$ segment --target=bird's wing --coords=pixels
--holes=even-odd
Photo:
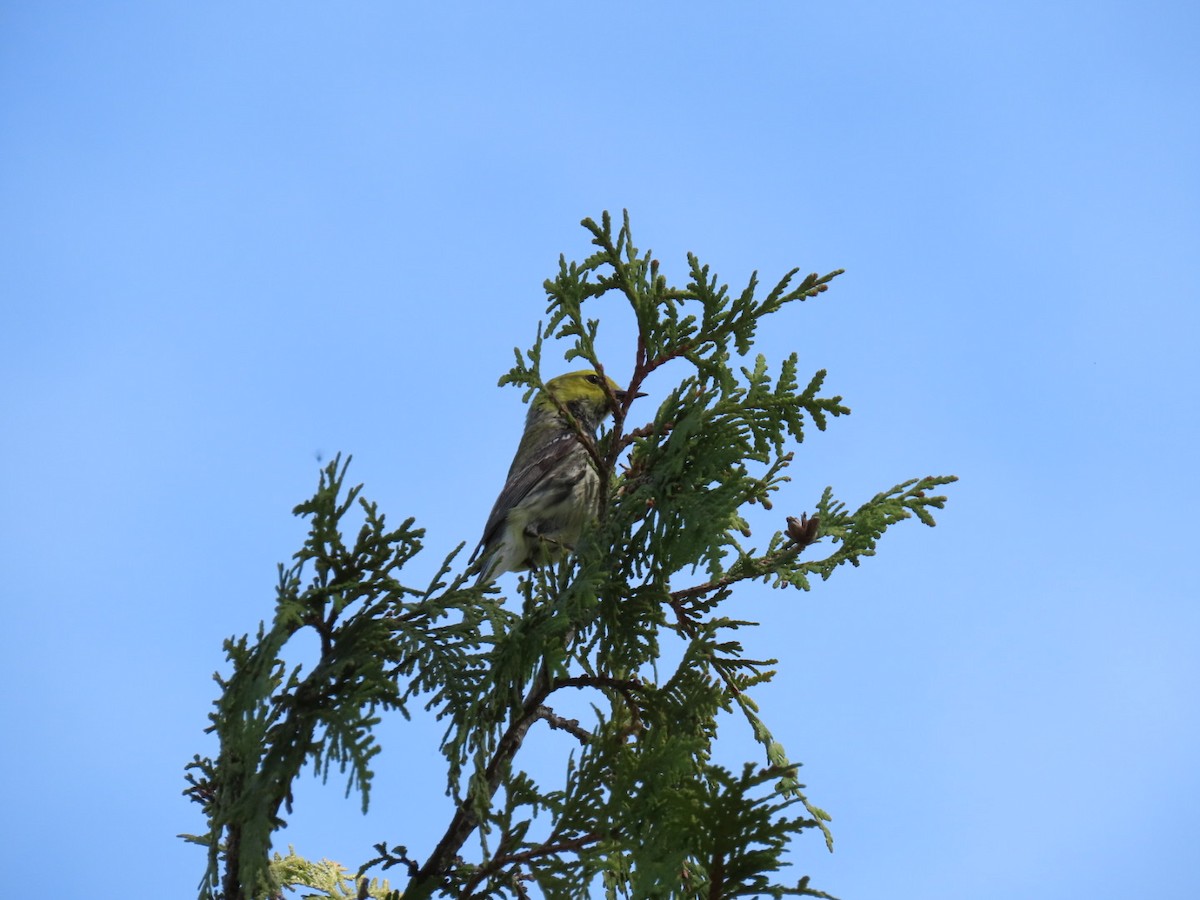
[[[519,470],[511,471],[504,487],[496,501],[487,522],[477,552],[492,541],[509,511],[519,505],[536,485],[544,481],[547,475],[577,446],[578,438],[573,432],[567,432],[554,438],[535,459]]]

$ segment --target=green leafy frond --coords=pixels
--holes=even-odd
[[[300,900],[361,900],[358,878],[339,863],[326,859],[314,862],[297,855],[290,846],[287,855],[273,854],[269,867],[271,882],[279,887],[297,892]],[[367,896],[376,900],[390,900],[397,895],[386,879],[372,879],[367,886]],[[301,892],[305,887],[316,892]]]
[[[919,479],[910,479],[876,495],[852,513],[848,513],[844,505],[834,500],[830,489],[826,489],[817,505],[817,513],[821,521],[822,534],[831,538],[839,545],[836,551],[822,560],[811,561],[797,567],[796,572],[804,574],[816,573],[826,580],[837,567],[846,562],[858,566],[862,557],[874,556],[878,541],[889,527],[912,517],[932,528],[936,523],[930,510],[944,508],[947,497],[929,492],[958,480],[953,476],[927,476]]]

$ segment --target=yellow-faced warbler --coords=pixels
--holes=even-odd
[[[523,434],[503,488],[494,505],[473,558],[483,552],[477,584],[489,582],[505,572],[540,566],[558,559],[577,542],[585,524],[597,515],[599,477],[590,454],[563,409],[569,412],[583,432],[591,436],[612,410],[610,398],[622,403],[628,394],[611,379],[589,369],[561,375],[548,381],[530,405]]]

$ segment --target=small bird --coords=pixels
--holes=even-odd
[[[530,405],[523,434],[503,488],[494,505],[472,559],[483,552],[478,584],[490,582],[505,572],[528,569],[555,561],[576,544],[585,524],[597,514],[599,478],[591,456],[567,417],[560,410],[559,405],[569,411],[585,434],[593,435],[603,419],[613,412],[609,395],[620,404],[629,395],[611,379],[589,369],[564,374],[548,381]]]

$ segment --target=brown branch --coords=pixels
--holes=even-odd
[[[640,708],[634,696],[636,692],[642,688],[641,682],[636,679],[619,679],[607,676],[577,676],[556,681],[553,689],[564,687],[606,689],[613,690],[621,694],[631,718],[630,733],[640,732],[642,727]]]
[[[718,900],[722,895],[725,884],[725,864],[724,855],[718,851],[715,855],[709,867],[710,886],[708,896],[712,900]]]
[[[517,854],[513,854],[506,859],[499,860],[497,868],[507,865],[527,863],[540,857],[561,853],[577,851],[600,841],[602,836],[593,832],[573,839],[561,840],[556,843],[546,843]]]
[[[689,638],[695,638],[696,634],[692,617],[684,606],[684,601],[722,589],[742,580],[761,576],[783,561],[799,556],[802,551],[817,539],[819,531],[819,517],[802,514],[801,518],[787,517],[787,532],[794,542],[782,550],[754,561],[756,572],[737,575],[727,575],[704,584],[670,593],[668,602],[675,613],[680,630]],[[736,684],[733,668],[719,659],[712,659],[712,666],[733,696],[740,697],[742,689]]]
[[[245,896],[240,877],[241,847],[241,825],[230,823],[226,828],[225,873],[223,881],[224,896],[230,900],[242,900]]]
[[[437,879],[445,876],[466,840],[479,824],[479,818],[475,808],[478,797],[474,792],[469,792],[457,808],[445,833],[429,858],[411,881],[405,896],[411,898],[429,897],[432,893]],[[543,702],[552,690],[544,666],[535,679],[535,684],[525,699],[518,715],[514,717],[498,742],[492,757],[485,769],[487,800],[492,799],[499,787],[504,766],[515,756],[532,724],[539,719]]]
[[[610,688],[623,694],[635,722],[641,722],[637,707],[632,698],[632,692],[641,686],[637,680],[623,680],[601,676],[580,676],[551,682],[544,666],[539,672],[519,711],[501,737],[485,770],[487,800],[491,799],[499,788],[504,767],[518,752],[529,729],[539,719],[546,718],[544,701],[554,691],[563,687],[583,687]],[[445,876],[466,840],[480,823],[475,807],[479,795],[469,792],[458,806],[446,831],[429,858],[412,879],[405,896],[413,899],[431,896],[438,879]]]
[[[560,679],[554,683],[554,689],[565,687],[585,688],[590,687],[602,689],[607,687],[628,695],[642,687],[642,683],[636,679],[619,679],[608,676],[600,676],[583,675]]]
[[[549,841],[524,851],[495,859],[480,867],[463,889],[462,896],[470,898],[478,886],[489,876],[510,866],[519,866],[543,857],[582,850],[586,847],[602,840],[602,836],[595,833],[589,833],[576,838],[560,840],[556,842]]]
[[[538,717],[545,720],[551,729],[563,730],[575,737],[583,745],[589,744],[594,738],[593,734],[580,726],[577,719],[568,719],[554,713],[551,708],[543,705],[539,708]]]
[[[799,518],[787,517],[787,533],[793,543],[774,553],[749,561],[752,571],[730,572],[712,581],[670,593],[669,602],[679,617],[684,615],[678,604],[683,601],[693,599],[724,588],[743,580],[760,577],[768,573],[781,563],[798,556],[811,544],[817,541],[820,521],[816,515],[810,518],[805,513]]]

